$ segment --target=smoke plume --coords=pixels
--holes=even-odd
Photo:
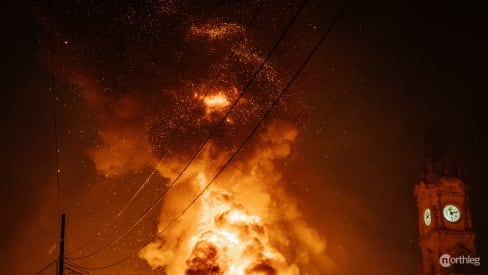
[[[233,104],[263,60],[263,54],[256,50],[246,27],[236,19],[212,18],[183,11],[185,4],[150,2],[153,9],[132,7],[112,12],[102,9],[95,16],[95,25],[87,22],[87,26],[71,37],[64,61],[72,71],[58,71],[69,84],[76,86],[97,118],[95,145],[87,151],[99,173],[107,177],[120,177],[148,167],[155,169],[168,180],[164,184],[171,183],[211,133],[212,138],[163,200],[158,229],[154,240],[140,251],[139,256],[153,268],[163,268],[167,274],[324,274],[331,264],[325,255],[326,242],[302,217],[297,202],[286,190],[286,183],[278,164],[290,157],[299,132],[296,123],[303,108],[298,98],[293,98],[294,108],[279,107],[208,190],[172,226],[168,226],[204,188],[263,116],[284,85],[272,61],[267,63],[234,107]],[[232,110],[216,131],[212,131],[232,106]],[[68,50],[78,53],[75,57],[66,58]],[[80,7],[79,14],[87,12],[90,8]],[[105,29],[98,28],[104,24],[109,27]]]

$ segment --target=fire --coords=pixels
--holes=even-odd
[[[153,166],[161,176],[172,182],[214,126],[240,97],[239,101],[226,119],[228,123],[219,128],[204,149],[166,194],[162,203],[155,239],[139,252],[139,257],[145,260],[154,269],[158,268],[170,275],[192,274],[239,275],[266,274],[288,275],[307,274],[326,274],[331,265],[325,254],[325,242],[318,232],[305,221],[294,199],[285,189],[286,183],[285,174],[276,167],[277,163],[283,164],[290,155],[298,135],[298,128],[290,120],[296,109],[296,102],[264,123],[257,134],[253,136],[215,183],[181,216],[182,212],[207,185],[212,178],[267,110],[281,85],[272,63],[267,63],[255,81],[257,85],[243,96],[239,97],[243,84],[263,60],[246,39],[238,39],[240,34],[246,37],[245,28],[231,24],[197,26],[192,28],[185,43],[189,45],[196,39],[206,41],[194,51],[202,54],[205,64],[216,64],[205,68],[205,75],[198,74],[191,79],[175,78],[167,90],[152,89],[131,93],[125,91],[106,93],[102,84],[89,77],[83,81],[86,101],[101,114],[97,119],[100,142],[89,153],[98,171],[108,177],[115,177]],[[214,47],[232,53],[232,57],[225,57]],[[196,64],[185,64],[191,67]]]
[[[203,105],[205,109],[205,119],[210,120],[212,115],[216,113],[222,113],[227,110],[231,103],[230,97],[235,98],[237,95],[237,90],[234,86],[233,88],[227,90],[230,90],[225,93],[221,91],[211,90],[210,94],[206,94],[202,95],[201,93],[195,93],[193,98],[197,98]]]
[[[220,188],[216,188],[203,196],[195,214],[199,219],[191,223],[195,231],[188,240],[179,239],[184,245],[179,248],[180,252],[185,251],[184,262],[186,266],[184,273],[180,270],[168,274],[220,274],[225,275],[272,274],[294,275],[299,273],[298,266],[288,264],[284,255],[273,246],[269,231],[269,227],[258,214],[253,213],[242,204],[238,202],[236,197],[230,192],[225,191]],[[139,254],[149,260],[148,255],[158,251],[151,251],[153,247],[149,245]],[[201,178],[196,180],[197,184],[201,183]]]
[[[210,113],[219,110],[221,110],[226,107],[230,105],[229,101],[223,94],[219,93],[220,94],[211,95],[203,97],[203,101],[206,105],[207,113]]]
[[[283,121],[270,124],[260,136],[259,149],[239,161],[200,197],[192,207],[170,227],[166,225],[199,193],[203,190],[214,173],[216,160],[204,159],[198,168],[189,172],[192,176],[182,183],[165,200],[161,211],[159,233],[156,239],[140,251],[139,256],[147,261],[153,268],[162,267],[167,274],[176,275],[180,274],[193,275],[199,274],[240,275],[267,274],[287,275],[310,274],[324,274],[328,259],[324,255],[325,244],[315,230],[306,224],[297,209],[296,203],[278,183],[282,176],[274,164],[275,160],[287,157],[291,151],[291,144],[296,140],[297,130]]]
[[[251,214],[242,204],[237,203],[233,195],[222,190],[215,190],[203,196],[200,211],[200,218],[197,222],[197,235],[191,239],[188,245],[191,253],[186,261],[187,267],[186,274],[231,274],[236,275],[255,274],[259,272],[267,272],[264,274],[275,274],[288,265],[283,255],[272,246],[266,229],[260,216]],[[286,273],[281,272],[280,274],[297,274],[297,268],[293,266],[286,269]]]

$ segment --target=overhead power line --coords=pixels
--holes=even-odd
[[[348,0],[329,26],[326,31],[322,36],[320,40],[316,43],[312,50],[293,76],[278,96],[272,103],[265,113],[247,136],[222,167],[218,171],[212,179],[201,191],[187,206],[187,207],[171,220],[171,221],[163,230],[159,231],[159,234],[163,234],[198,201],[201,197],[215,181],[228,166],[237,155],[244,147],[248,143],[251,138],[257,131],[263,123],[268,117],[291,86],[295,81],[311,59],[322,43],[335,25],[338,20],[351,0]]]
[[[48,264],[43,267],[43,268],[34,274],[39,275],[41,274],[54,264],[56,265],[56,270],[57,268],[57,260],[58,259],[54,260]]]
[[[61,228],[60,253],[59,260],[55,261],[56,265],[56,272],[62,274],[63,268],[63,257],[64,253],[63,249],[64,245],[64,214],[61,214],[61,198],[60,185],[59,150],[58,134],[57,109],[56,103],[58,99],[56,95],[56,78],[54,36],[54,23],[51,23],[49,30],[49,54],[51,65],[51,86],[49,90],[51,92],[52,102],[53,130],[54,134],[55,150],[56,185],[57,201],[57,205],[58,227]],[[48,15],[49,19],[53,19],[53,11],[52,2],[48,0]]]
[[[59,152],[58,129],[56,101],[57,101],[56,90],[56,86],[55,57],[54,48],[55,50],[54,41],[54,24],[50,24],[49,35],[49,54],[51,69],[51,76],[50,83],[51,87],[48,89],[51,93],[52,101],[52,110],[53,128],[55,151],[56,182],[57,200],[57,205],[58,217],[62,216],[61,215],[60,202],[60,180],[59,176],[60,172],[59,165]],[[53,17],[52,10],[52,4],[49,0],[48,14],[51,19]],[[58,226],[60,227],[61,223],[60,219],[58,219]]]
[[[181,217],[189,210],[208,189],[228,166],[235,157],[257,131],[278,104],[282,98],[304,69],[318,49],[337,23],[352,0],[347,0],[342,8],[338,12],[329,26],[319,40],[312,49],[305,60],[278,96],[272,103],[268,109],[245,139],[227,161],[219,170],[212,179],[190,203],[173,219],[168,224],[164,229],[160,231],[160,235],[164,233]],[[126,260],[137,253],[139,249],[132,252],[128,255],[116,261],[106,265],[94,267],[82,267],[86,270],[98,270],[108,268],[116,265]]]
[[[131,197],[121,209],[113,218],[106,227],[107,228],[114,224],[114,223],[127,209],[145,187],[147,186],[159,167],[169,154],[172,148],[170,148],[164,155],[160,160],[153,170],[147,177],[145,180]],[[94,239],[96,235],[94,234],[83,243],[76,249],[67,253],[68,255],[72,255],[73,254],[77,251],[79,251],[85,247]]]
[[[84,269],[84,268],[74,263],[67,261],[65,262],[66,266],[66,269],[68,269],[72,272],[77,275],[79,274],[83,275],[85,273],[91,273],[89,274],[93,273],[89,271]]]
[[[121,209],[105,227],[105,229],[111,227],[115,222],[128,208],[140,193],[149,183],[151,179],[157,171],[157,170],[172,150],[173,146],[171,146],[166,152],[152,171],[138,189],[126,203]],[[259,11],[264,4],[265,0],[260,0],[256,6],[255,10],[249,22],[247,27],[250,28],[253,24],[257,18]],[[79,247],[67,253],[67,255],[71,255],[84,248],[98,235],[93,234],[83,242]],[[231,58],[235,52],[231,52],[230,56]]]
[[[217,131],[225,122],[227,118],[244,95],[262,70],[282,41],[289,30],[296,20],[297,16],[300,14],[308,0],[304,0],[295,12],[276,42],[258,68],[244,87],[229,109],[204,141],[179,174],[175,178],[168,187],[148,209],[143,214],[136,222],[131,225],[116,238],[111,241],[100,248],[86,255],[77,257],[66,257],[67,259],[74,260],[78,260],[88,258],[97,254],[98,254],[112,245],[116,243],[121,239],[143,220],[161,201],[169,191],[173,188],[176,183],[186,171],[193,162],[200,154]]]

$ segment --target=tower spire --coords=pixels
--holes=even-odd
[[[445,162],[445,156],[447,152],[447,148],[444,136],[442,135],[440,131],[437,127],[433,126],[425,135],[425,157],[426,165],[423,172],[427,176],[434,176],[436,175],[441,176],[444,174]]]

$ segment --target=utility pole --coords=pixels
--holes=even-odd
[[[61,216],[61,230],[60,247],[59,262],[58,275],[63,275],[64,267],[64,242],[65,224],[65,215],[64,212]]]

